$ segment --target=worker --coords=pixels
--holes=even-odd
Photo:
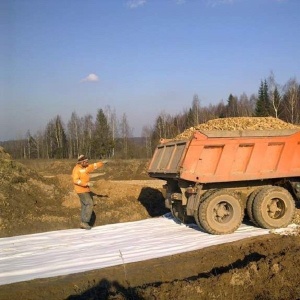
[[[85,229],[91,229],[91,225],[90,223],[93,211],[93,203],[92,194],[90,188],[92,186],[92,182],[90,182],[90,178],[89,173],[99,168],[104,167],[102,166],[108,162],[106,161],[101,161],[91,164],[89,164],[87,156],[80,155],[77,162],[76,166],[73,168],[72,175],[75,192],[78,194],[81,204],[81,219],[80,228]]]

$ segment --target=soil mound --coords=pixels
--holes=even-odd
[[[77,195],[74,191],[71,175],[72,169],[77,162],[70,160],[26,160],[14,161],[2,147],[0,153],[0,181],[1,185],[0,194],[0,237],[4,237],[18,235],[73,228],[78,228],[80,221],[80,202]],[[168,211],[164,206],[164,199],[162,193],[162,186],[164,182],[156,181],[160,183],[158,188],[149,186],[147,171],[148,160],[130,160],[124,161],[112,160],[104,167],[91,174],[91,180],[94,184],[92,190],[94,194],[95,212],[94,226],[115,223],[139,220],[163,214]]]
[[[55,178],[47,179],[42,176],[36,171],[22,164],[11,159],[11,156],[2,148],[0,148],[0,231],[0,237],[24,234],[45,231],[58,228],[50,226],[57,220],[57,216],[53,216],[52,210],[60,206],[60,200],[63,189],[60,188]],[[58,210],[60,215],[63,210]]]
[[[10,155],[1,147],[0,148],[0,183],[2,187],[1,190],[7,186],[9,184],[19,183],[26,182],[31,178],[35,178],[38,176],[37,173],[27,168],[21,164],[12,160]]]

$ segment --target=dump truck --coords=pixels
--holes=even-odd
[[[300,129],[281,129],[279,130],[250,130],[232,131],[220,130],[204,131],[196,130],[189,138],[177,140],[162,139],[156,148],[148,168],[148,176],[166,181],[165,187],[165,206],[169,208],[175,218],[184,223],[195,222],[204,231],[211,234],[228,234],[234,232],[242,223],[246,214],[253,224],[262,228],[277,228],[286,227],[292,220],[295,210],[296,201],[300,201]]]

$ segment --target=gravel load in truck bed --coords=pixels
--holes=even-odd
[[[183,132],[175,137],[174,140],[187,139],[191,137],[195,131],[199,130],[199,131],[222,130],[236,131],[247,130],[267,130],[290,129],[300,129],[300,125],[297,126],[293,124],[285,122],[279,119],[272,117],[234,117],[232,118],[221,118],[210,120],[208,122],[200,124],[194,127],[187,129]]]

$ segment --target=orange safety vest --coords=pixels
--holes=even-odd
[[[82,167],[81,164],[78,164],[73,168],[72,175],[74,186],[75,192],[78,193],[83,193],[90,192],[90,187],[87,185],[90,180],[90,178],[89,173],[103,166],[103,162],[98,162],[89,165],[86,167]]]

